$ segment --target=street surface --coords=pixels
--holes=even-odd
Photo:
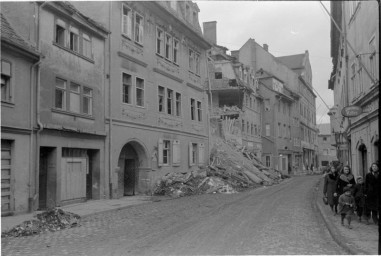
[[[139,205],[116,211],[90,216],[82,220],[80,227],[30,237],[2,239],[2,255],[163,255],[216,255],[237,254],[241,255],[264,254],[346,254],[331,238],[312,202],[313,194],[319,176],[293,177],[277,185],[229,195],[219,194],[209,194],[162,201]]]

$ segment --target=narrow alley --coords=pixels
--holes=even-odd
[[[82,220],[80,227],[31,237],[13,238],[3,238],[2,243],[2,255],[199,255],[288,254],[346,254],[343,250],[333,241],[313,205],[313,197],[318,176],[293,177],[276,186],[266,187],[235,194],[207,194],[157,202],[135,206],[125,209],[91,216]]]

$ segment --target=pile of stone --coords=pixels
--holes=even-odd
[[[28,236],[37,234],[42,233],[48,231],[57,231],[62,229],[74,227],[79,225],[80,216],[69,212],[66,212],[61,209],[55,209],[48,210],[41,213],[37,214],[37,221],[36,219],[24,221],[23,223],[14,227],[8,231],[2,232],[2,237],[13,237]]]
[[[217,137],[214,141],[214,146],[211,151],[210,160],[210,165],[198,170],[190,172],[182,172],[168,173],[159,180],[154,191],[154,195],[165,195],[173,197],[178,197],[209,193],[235,193],[250,188],[266,185],[271,185],[279,183],[284,177],[276,170],[267,167],[262,164],[261,160],[250,151],[245,148],[238,145],[233,142],[227,142]]]

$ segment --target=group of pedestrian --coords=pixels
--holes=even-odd
[[[355,178],[348,165],[344,166],[340,165],[336,167],[332,165],[329,167],[328,172],[324,174],[324,187],[323,192],[325,201],[330,207],[334,215],[341,214],[341,223],[344,227],[344,220],[346,219],[348,224],[348,228],[352,228],[351,224],[352,216],[356,213],[360,223],[364,214],[365,223],[370,225],[370,218],[377,226],[379,219],[379,204],[379,187],[380,185],[378,181],[379,177],[379,168],[378,163],[372,163],[369,171],[365,177],[365,182],[361,176]]]

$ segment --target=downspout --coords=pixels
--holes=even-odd
[[[206,52],[206,56],[207,60],[206,65],[206,71],[208,82],[208,90],[210,101],[209,113],[208,122],[208,156],[211,151],[211,142],[210,123],[211,125],[210,119],[212,116],[213,110],[212,95],[211,90],[211,86],[209,72],[209,60],[214,61],[209,57],[208,52]],[[210,166],[210,157],[208,157],[208,163]]]
[[[40,90],[40,65],[44,57],[42,56],[40,61],[35,65],[37,68],[36,94],[36,113],[38,129],[36,135],[36,141],[35,145],[36,149],[35,151],[36,153],[35,158],[36,162],[35,181],[35,189],[33,197],[29,197],[30,203],[30,209],[28,210],[32,211],[33,209],[32,205],[35,201],[37,198],[39,194],[38,189],[39,175],[40,161],[39,157],[40,153],[39,140],[39,133],[43,130],[43,126],[40,120],[40,108],[39,110],[40,96],[39,94]],[[42,8],[47,2],[44,2],[44,3],[37,7],[37,35],[36,42],[37,50],[39,53],[40,49],[40,12]],[[33,115],[32,109],[31,111],[32,115]],[[33,123],[32,120],[31,123]],[[32,93],[31,96],[32,98]]]
[[[42,60],[40,58],[40,60],[32,65],[30,69],[30,86],[31,90],[30,95],[30,129],[31,133],[30,138],[29,162],[29,192],[28,201],[29,199],[28,206],[28,212],[32,212],[33,210],[33,200],[35,196],[35,194],[32,198],[33,191],[32,193],[32,178],[33,174],[32,170],[34,169],[33,152],[35,150],[32,150],[34,141],[33,139],[34,121],[33,123],[34,118],[33,114],[34,104],[33,90],[35,82],[34,81],[34,73],[33,71],[36,66],[39,66]]]
[[[108,35],[109,41],[108,49],[109,59],[108,67],[109,83],[109,93],[108,97],[109,117],[109,198],[111,199],[113,196],[112,172],[112,121],[111,100],[111,38],[110,34]],[[109,31],[111,31],[111,25],[112,5],[113,1],[109,1]]]

